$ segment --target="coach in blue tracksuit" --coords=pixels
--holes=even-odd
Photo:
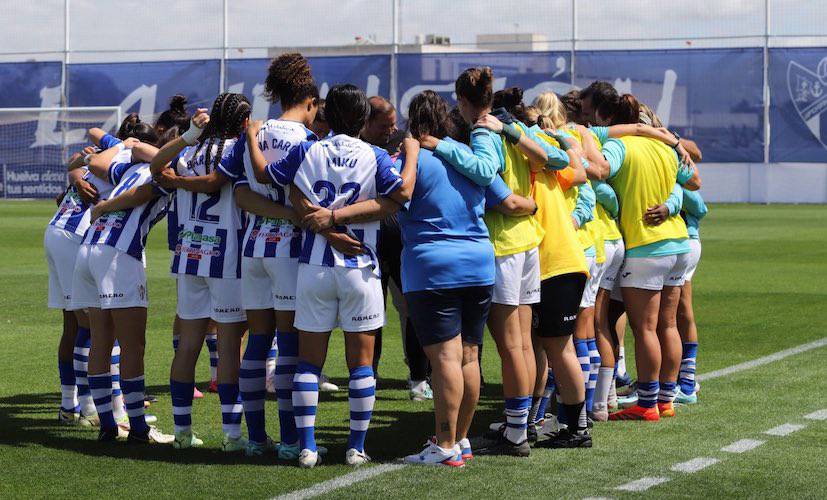
[[[486,185],[479,185],[428,151],[422,150],[418,158],[416,183],[411,201],[399,215],[403,242],[401,278],[403,290],[416,333],[431,363],[437,438],[428,444],[422,452],[405,458],[410,463],[458,466],[463,464],[463,449],[471,450],[466,437],[479,395],[478,347],[482,342],[494,281],[494,253],[483,218],[485,207],[485,187],[492,179],[479,180]],[[446,102],[433,91],[424,91],[411,101],[409,113],[410,133],[416,138],[431,136],[448,141],[449,120]]]

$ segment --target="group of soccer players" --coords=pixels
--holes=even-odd
[[[206,339],[211,355],[211,389],[219,393],[225,450],[254,456],[271,453],[309,468],[319,464],[327,450],[314,440],[319,389],[337,390],[322,374],[332,330],[344,330],[351,431],[344,462],[354,466],[370,461],[364,447],[374,405],[387,287],[400,313],[412,400],[434,400],[435,430],[422,451],[405,457],[407,463],[461,467],[477,453],[528,457],[532,446],[558,448],[590,447],[593,421],[658,419],[675,415],[674,403],[692,404],[698,400],[694,378],[697,343],[690,282],[700,257],[698,223],[707,210],[698,192],[698,146],[663,128],[650,109],[603,81],[561,96],[548,92],[525,104],[519,87],[494,92],[491,68],[469,68],[456,79],[457,106],[452,110],[439,94],[425,90],[410,101],[406,133],[397,130],[394,106],[349,84],[334,86],[322,101],[306,58],[293,52],[271,61],[264,87],[270,101],[281,105],[281,116],[263,123],[250,119],[251,103],[241,94],[221,93],[210,108],[189,115],[179,95],[151,126],[130,114],[114,136],[96,128],[88,131],[92,144],[69,160],[69,186],[44,234],[50,274],[49,306],[65,311],[58,359],[62,397],[60,422],[99,428],[99,441],[172,444],[176,450],[204,445],[191,428],[196,361]],[[178,284],[170,380],[175,434],[163,434],[145,412],[144,357],[148,296],[144,251],[148,232],[166,215],[172,273]],[[486,324],[501,358],[505,420],[472,443],[469,434],[481,386],[479,359]],[[628,319],[635,337],[636,385],[625,374],[623,337]],[[279,441],[267,436],[266,392],[277,397]],[[242,415],[249,433],[241,436]]]

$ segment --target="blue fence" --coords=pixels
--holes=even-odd
[[[758,48],[612,51],[586,51],[570,52],[406,54],[396,55],[396,75],[393,79],[391,56],[382,55],[309,58],[323,96],[336,83],[350,82],[366,89],[369,94],[390,96],[394,84],[401,121],[406,118],[406,107],[415,93],[430,87],[454,102],[453,81],[460,72],[469,66],[488,65],[494,69],[496,88],[523,86],[527,102],[543,91],[565,92],[598,79],[611,81],[621,92],[631,92],[655,109],[667,125],[696,140],[704,151],[705,160],[713,162],[763,163],[765,142],[763,51]],[[174,93],[186,94],[192,105],[208,107],[220,88],[220,62],[216,60],[67,65],[67,97],[70,106],[121,106],[125,112],[136,111],[147,117],[163,110]],[[774,162],[827,162],[827,124],[821,125],[821,115],[827,111],[827,48],[778,48],[769,50],[769,161]],[[0,63],[0,107],[46,107],[60,105],[60,63]],[[266,118],[279,112],[263,95],[263,82],[269,61],[265,59],[226,60],[225,88],[246,94],[252,101],[254,118]],[[0,134],[0,164],[4,164],[6,194],[12,194],[14,181],[36,183],[24,175],[15,176],[12,151],[36,144],[34,124],[18,134]],[[41,182],[60,182],[60,176],[47,175]]]

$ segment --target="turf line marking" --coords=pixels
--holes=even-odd
[[[667,477],[645,477],[640,479],[624,484],[615,488],[615,489],[624,491],[637,492],[644,491],[652,487],[668,482],[671,479]]]
[[[746,439],[742,439],[722,448],[721,447],[721,451],[732,453],[742,453],[753,450],[766,442],[762,440]]]
[[[768,430],[763,433],[765,434],[775,436],[786,436],[793,433],[807,426],[799,424],[794,424],[786,423]]]
[[[374,467],[358,470],[318,484],[307,488],[282,495],[274,498],[287,500],[316,497],[376,476],[402,468],[405,464],[391,463],[385,463]],[[701,381],[718,378],[780,360],[793,355],[809,351],[820,347],[827,346],[827,337],[788,349],[760,358],[696,376],[696,380]],[[667,482],[670,478],[658,477],[647,477],[621,486],[616,489],[627,491],[643,491],[653,486]],[[659,481],[639,490],[625,488],[638,483],[642,481]],[[827,412],[827,409],[821,411]]]
[[[820,347],[827,346],[827,336],[818,340],[774,353],[766,356],[742,363],[699,375],[695,378],[699,381],[709,380],[726,376],[731,374],[750,369],[783,359],[790,356],[812,350]]]
[[[356,471],[322,482],[308,488],[281,495],[275,498],[279,500],[295,500],[316,497],[370,478],[402,468],[403,464],[386,463],[373,467],[360,469]]]
[[[804,416],[805,419],[814,420],[827,420],[827,409],[823,409],[811,413]]]
[[[705,457],[697,457],[685,462],[679,463],[674,465],[669,469],[675,472],[694,473],[704,469],[721,461],[717,458]]]

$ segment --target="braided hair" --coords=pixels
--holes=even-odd
[[[249,101],[244,95],[235,93],[223,93],[218,96],[214,102],[210,115],[210,119],[200,137],[194,156],[197,156],[202,147],[206,146],[205,169],[208,174],[211,166],[216,169],[222,158],[225,141],[231,138],[236,138],[242,133],[245,120],[250,116],[251,108]],[[215,157],[212,157],[212,148],[216,143],[218,147]]]

